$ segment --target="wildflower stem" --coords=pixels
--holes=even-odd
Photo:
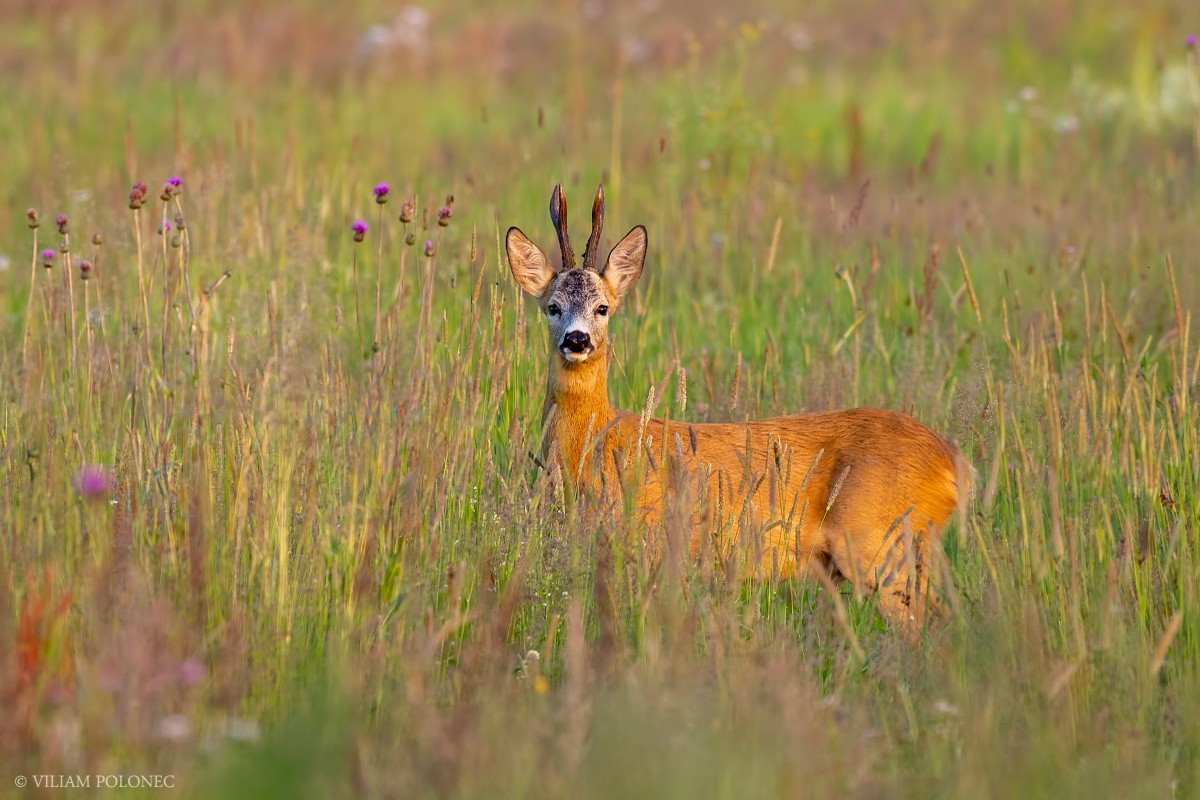
[[[91,326],[89,322],[90,318],[90,290],[88,281],[83,281],[84,294],[85,316],[84,320],[87,364],[87,392],[89,409],[93,408],[93,350]]]
[[[170,254],[168,239],[170,235],[168,218],[169,202],[164,200],[160,227],[163,273],[163,299],[160,356],[164,374],[166,371],[170,320],[169,315],[171,295]]]
[[[356,330],[358,338],[360,351],[363,349],[359,292],[358,247],[356,243],[353,258],[353,286],[355,309]]]
[[[31,259],[31,275],[27,299],[22,347],[22,371],[27,373],[28,346],[32,315],[32,308],[35,291],[39,252],[38,247],[38,229],[33,227],[33,247]]]
[[[180,269],[182,286],[189,313],[189,327],[186,346],[191,355],[193,380],[199,376],[199,343],[198,339],[199,331],[197,315],[198,310],[193,298],[193,294],[190,284],[190,228],[182,223],[184,211],[178,194],[173,197],[177,213],[178,234],[180,238]]]
[[[133,209],[135,237],[137,253],[137,263],[139,290],[143,307],[143,317],[144,333],[148,338],[150,320],[146,285],[144,277],[143,254],[143,246],[140,219],[140,209]]]
[[[98,317],[100,333],[105,349],[105,362],[108,366],[109,380],[115,380],[115,367],[108,341],[106,323],[106,314],[101,286],[97,284],[96,288]],[[102,248],[98,240],[94,240],[93,268],[99,272],[102,262],[101,258]]]
[[[379,218],[378,243],[376,265],[375,319],[373,339],[372,356],[379,351],[381,344],[380,332],[381,320],[381,271],[383,244],[383,204],[379,204]]]
[[[1193,110],[1193,135],[1197,156],[1200,157],[1200,57],[1196,46],[1190,46],[1186,58],[1189,69],[1188,84],[1190,88]]]
[[[70,305],[71,362],[72,373],[77,365],[77,343],[76,310],[73,288],[73,268],[69,244],[69,234],[63,234],[63,246],[65,250],[65,267],[67,275],[67,283]]]
[[[188,304],[190,319],[194,324],[197,310],[193,298],[192,291],[190,285],[190,227],[182,226],[178,232],[181,238],[181,253],[180,262],[183,286]],[[180,218],[184,217],[181,202],[177,193],[174,197],[175,206]]]
[[[400,262],[399,267],[399,273],[391,304],[384,321],[388,333],[390,337],[392,318],[404,295],[404,288],[407,254],[410,248],[407,242],[408,223],[404,223],[402,229]]]

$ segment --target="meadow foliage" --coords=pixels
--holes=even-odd
[[[1200,61],[1193,3],[899,4],[676,3],[442,4],[160,4],[88,0],[0,7],[0,475],[0,792],[17,774],[173,773],[184,796],[1188,797],[1200,791]],[[646,224],[651,245],[642,280],[613,322],[612,404],[714,423],[862,405],[904,410],[955,441],[977,470],[975,498],[948,530],[938,568],[947,615],[913,646],[887,628],[869,597],[818,583],[747,580],[743,562],[657,558],[660,530],[640,531],[620,509],[600,513],[538,470],[546,357],[542,323],[503,263],[502,232],[513,224],[552,242],[544,199],[557,181],[582,198],[604,180],[612,232]]]

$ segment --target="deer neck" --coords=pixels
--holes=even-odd
[[[605,428],[615,415],[609,403],[607,392],[608,361],[606,348],[598,348],[595,354],[585,362],[577,364],[566,363],[557,353],[551,351],[546,395],[543,410],[543,427],[549,421],[551,429],[544,432],[544,458],[556,447],[565,475],[573,478],[577,473],[584,448]]]

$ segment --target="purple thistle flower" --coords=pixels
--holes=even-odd
[[[424,254],[428,257],[432,257],[435,251],[435,247],[432,240],[426,240],[424,244]]]
[[[441,207],[438,211],[438,225],[442,227],[447,227],[452,216],[453,212],[451,206],[448,204]]]
[[[169,233],[172,229],[172,223],[168,220],[163,220],[162,225],[159,231],[160,235],[162,234]]]
[[[80,261],[79,266],[81,275],[81,279],[85,281],[89,279],[92,268],[91,262],[85,259]]]
[[[69,220],[67,216],[63,214],[58,214],[55,219],[55,223],[60,234],[65,234],[69,232]]]
[[[177,176],[171,176],[166,182],[177,190],[182,186],[183,181],[181,177]]]
[[[55,256],[55,250],[49,248],[42,251],[41,255],[43,266],[48,269],[52,266]]]
[[[194,685],[200,683],[206,675],[207,671],[203,665],[198,660],[192,659],[188,659],[181,663],[179,670],[179,678],[180,682],[186,685]]]
[[[76,489],[85,499],[96,499],[108,496],[112,490],[112,480],[107,470],[103,467],[92,465],[84,465],[76,474],[73,482]]]
[[[1191,34],[1186,37],[1185,42],[1186,46],[1190,49],[1196,49],[1200,41],[1196,34]]]
[[[364,220],[360,219],[351,224],[351,229],[353,233],[355,242],[362,242],[369,229],[368,223]]]
[[[375,202],[381,205],[386,203],[389,195],[390,189],[389,185],[385,182],[381,182],[374,187],[373,192],[375,198]]]

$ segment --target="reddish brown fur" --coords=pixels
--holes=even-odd
[[[876,594],[882,612],[910,633],[919,626],[934,595],[928,580],[930,561],[943,526],[969,493],[970,467],[954,447],[913,418],[883,409],[860,409],[789,416],[738,424],[692,424],[651,419],[611,409],[607,392],[608,353],[605,325],[592,325],[596,349],[582,360],[569,360],[552,340],[544,411],[544,461],[557,466],[572,487],[613,498],[633,484],[639,512],[650,526],[658,525],[675,495],[690,495],[696,509],[687,523],[694,557],[707,551],[723,559],[748,554],[751,575],[760,578],[786,578],[818,572],[825,576],[848,579],[862,592]],[[645,248],[644,230],[636,228],[614,249],[604,269],[591,269],[589,291],[614,310],[641,271]],[[544,255],[516,229],[509,230],[508,254],[515,278],[547,308],[569,267],[553,274]],[[565,202],[557,186],[551,211],[565,243]],[[602,193],[595,207],[602,214]]]
[[[790,578],[820,569],[852,581],[862,592],[877,593],[882,612],[907,627],[921,621],[930,590],[927,579],[929,552],[924,543],[935,539],[966,493],[969,469],[956,449],[912,417],[885,410],[861,409],[787,416],[739,424],[693,424],[655,419],[647,420],[638,507],[649,526],[660,521],[666,494],[661,476],[668,462],[682,453],[682,465],[694,495],[700,495],[703,517],[692,519],[692,552],[700,552],[706,534],[714,551],[725,556],[739,543],[750,552],[752,574],[761,578]],[[546,458],[555,458],[572,485],[612,489],[633,474],[640,416],[613,410],[607,400],[607,354],[599,354],[581,365],[568,365],[552,355],[543,417],[552,427],[546,435]],[[603,452],[603,469],[597,470],[590,458]],[[580,458],[589,442],[596,446],[585,460]]]

